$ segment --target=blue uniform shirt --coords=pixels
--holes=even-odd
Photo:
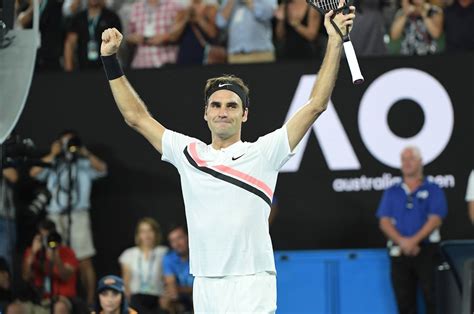
[[[163,257],[163,272],[164,276],[175,276],[177,283],[178,287],[192,287],[194,278],[190,273],[189,264],[189,259],[183,261],[180,256],[174,251],[171,251]]]
[[[216,14],[216,24],[219,29],[223,30],[227,29],[228,35],[228,52],[231,54],[270,51],[274,51],[274,47],[272,41],[272,20],[274,11],[277,7],[277,0],[253,0],[253,10],[249,9],[242,1],[236,0],[230,17],[227,21],[221,13],[228,0],[223,0],[220,11]]]
[[[428,219],[429,215],[436,215],[443,219],[447,213],[447,204],[444,192],[435,184],[426,180],[414,191],[410,193],[404,183],[398,183],[387,189],[384,193],[377,212],[377,217],[381,218],[384,217],[392,218],[395,227],[402,236],[409,237],[414,235],[421,229]],[[439,240],[431,240],[431,242],[438,242]]]

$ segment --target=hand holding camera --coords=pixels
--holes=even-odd
[[[50,153],[51,156],[54,157],[58,156],[61,152],[62,148],[61,149],[61,144],[59,140],[57,140],[53,142],[51,146]]]
[[[413,14],[414,13],[416,8],[415,7],[409,0],[402,0],[402,4],[401,2],[403,13],[405,16],[409,16]]]
[[[42,236],[39,234],[38,234],[33,238],[32,247],[31,245],[32,254],[33,256],[37,254],[42,248],[43,247],[42,240]]]

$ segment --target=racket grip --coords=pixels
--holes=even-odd
[[[350,40],[349,41],[345,41],[343,44],[347,61],[351,72],[352,78],[354,84],[360,84],[364,82],[364,78],[363,78],[353,46]]]

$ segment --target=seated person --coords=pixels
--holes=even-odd
[[[179,225],[171,228],[168,234],[168,240],[172,250],[163,258],[163,271],[165,283],[165,294],[160,299],[160,303],[162,308],[168,311],[181,313],[187,311],[192,311],[192,288],[194,279],[189,270],[189,254],[188,237],[187,232],[184,226]]]
[[[153,218],[146,217],[140,220],[137,225],[135,235],[135,240],[136,246],[126,249],[119,258],[125,290],[125,294],[131,306],[141,314],[154,313],[159,312],[159,298],[163,294],[164,288],[162,269],[162,264],[163,258],[167,251],[167,247],[160,245],[162,236],[159,225]]]
[[[125,291],[123,281],[121,278],[113,275],[108,275],[99,280],[98,286],[96,291],[95,310],[92,314],[138,314],[135,310],[129,308],[127,300],[125,296]]]

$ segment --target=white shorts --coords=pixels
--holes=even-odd
[[[276,309],[276,276],[274,273],[264,272],[252,275],[216,277],[195,277],[193,287],[193,301],[195,313],[249,313],[275,313]]]
[[[89,210],[81,210],[79,211],[73,211],[71,215],[71,241],[70,246],[76,255],[76,258],[80,261],[94,256],[96,253],[93,243]],[[63,243],[67,244],[67,238],[68,216],[64,214],[49,214],[48,217],[56,224],[56,228],[63,238]]]

